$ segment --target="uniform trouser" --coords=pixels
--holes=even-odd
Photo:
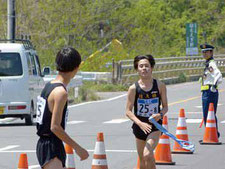
[[[204,124],[206,125],[207,118],[208,114],[209,104],[212,103],[214,104],[214,108],[215,116],[217,131],[218,131],[217,118],[216,114],[217,110],[217,107],[219,95],[218,90],[215,91],[217,92],[213,92],[210,90],[205,90],[203,91],[202,92],[202,104],[203,110]]]

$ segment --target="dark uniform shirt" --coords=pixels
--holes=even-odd
[[[51,125],[52,112],[50,112],[48,104],[48,101],[47,101],[50,94],[55,88],[61,86],[65,88],[66,91],[66,89],[63,84],[59,83],[54,83],[48,82],[50,83],[47,83],[38,99],[37,112],[37,135],[42,136],[49,136],[54,135],[51,131],[50,129]],[[61,124],[62,127],[65,131],[65,126],[68,114],[67,111],[67,103],[66,103],[63,110],[63,114]]]
[[[161,99],[156,79],[153,79],[153,85],[152,89],[148,91],[144,91],[137,82],[135,84],[136,88],[136,92],[134,106],[134,113],[137,118],[141,121],[149,124],[152,125],[152,128],[150,133],[146,134],[144,133],[136,123],[133,123],[132,128],[133,128],[133,132],[136,138],[143,140],[146,140],[149,134],[153,132],[158,130],[153,124],[149,122],[149,118],[152,114],[156,114],[160,112]],[[162,120],[161,118],[158,122],[158,123],[162,125]]]

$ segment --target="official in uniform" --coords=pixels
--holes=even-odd
[[[222,81],[222,75],[216,64],[216,63],[213,57],[213,51],[214,47],[212,45],[206,44],[202,44],[201,46],[200,44],[201,51],[203,56],[206,61],[205,64],[204,73],[202,77],[202,83],[201,87],[202,95],[202,104],[203,110],[204,124],[206,125],[207,118],[209,106],[210,102],[214,104],[214,108],[215,114],[216,124],[218,135],[219,138],[220,136],[220,134],[218,130],[217,119],[216,114],[218,101],[219,95],[218,90],[218,86]]]

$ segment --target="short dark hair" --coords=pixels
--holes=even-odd
[[[59,71],[64,72],[68,72],[72,71],[76,68],[79,67],[79,66],[81,62],[81,57],[78,51],[75,49],[71,47],[65,47],[63,48],[57,53],[55,63],[56,61],[56,69]]]
[[[138,62],[143,59],[147,59],[149,62],[152,68],[153,68],[155,64],[155,60],[152,55],[139,55],[135,57],[134,60],[133,64],[135,69],[137,70],[138,66]]]

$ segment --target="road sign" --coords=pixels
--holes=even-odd
[[[186,55],[198,55],[198,41],[197,34],[198,30],[197,23],[187,23],[186,26]]]

